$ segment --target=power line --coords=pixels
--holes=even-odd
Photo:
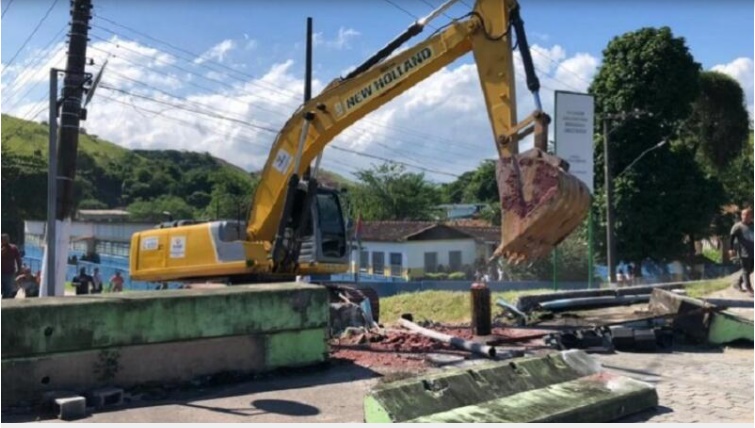
[[[32,32],[27,38],[5,67],[2,73],[0,74],[4,74],[10,67],[19,54],[26,46],[31,39],[36,33],[47,18],[54,7],[57,4],[58,0],[53,0],[53,2],[46,12],[42,18],[38,23]]]
[[[112,20],[105,18],[101,16],[97,16],[100,18],[106,20],[111,23],[120,27],[129,29],[129,30],[143,35],[151,39],[165,44],[177,50],[188,53],[191,55],[196,56],[196,54],[190,52],[184,49],[175,46],[166,42],[163,42],[153,37],[129,28],[125,26],[119,24]],[[206,76],[198,75],[182,67],[177,66],[172,64],[166,64],[168,65],[190,74],[199,76],[201,78],[226,85],[235,89],[239,89],[224,82],[222,82],[215,79],[207,78]],[[126,47],[112,42],[103,38],[95,36],[97,38],[108,43],[116,45],[118,47],[134,53],[138,55],[144,55]],[[246,74],[237,71],[226,66],[218,63],[218,65],[224,68],[232,71],[239,74]],[[100,26],[95,26],[104,30],[119,36],[121,35],[113,31]],[[426,134],[437,140],[442,140],[443,138],[430,135],[432,134]],[[389,128],[389,127],[378,123],[378,126]],[[175,98],[182,99],[179,97],[177,97],[171,94],[168,95]],[[294,93],[290,91],[285,91],[290,94]],[[421,155],[422,157],[427,158],[427,155]],[[159,92],[166,93],[165,91],[159,90]],[[465,155],[469,151],[465,149]],[[356,131],[361,131],[361,130],[353,128]],[[143,66],[140,64],[134,64],[138,66]],[[440,161],[446,163],[445,159]],[[398,151],[395,149],[389,149],[389,150]],[[260,107],[254,105],[251,107]],[[255,96],[259,96],[258,94],[254,94]],[[175,108],[175,104],[171,106]],[[156,61],[160,62],[160,60],[156,60]],[[209,89],[202,87],[205,89],[209,90]],[[279,113],[278,111],[273,113]],[[130,61],[126,60],[128,62],[132,62]],[[246,75],[252,77],[252,76]],[[363,133],[364,136],[364,130]]]
[[[29,87],[22,95],[18,96],[18,93],[27,82],[35,73],[37,68],[42,62],[51,58],[52,50],[56,41],[68,25],[64,25],[43,50],[46,53],[41,53],[27,66],[27,70],[15,78],[7,93],[3,95],[9,99],[16,96],[16,100],[8,110],[14,108],[34,89],[45,81],[39,81],[35,84]]]
[[[253,104],[244,103],[234,98],[229,99],[242,104],[247,107],[252,107],[289,118],[291,114],[266,108]],[[124,78],[128,80],[153,89],[157,91],[177,99],[185,99],[143,82],[138,82],[130,78]],[[221,82],[215,79],[211,79],[201,75],[195,74],[190,71],[178,66],[174,65],[173,66],[204,79],[221,83],[235,90],[239,89],[235,86],[231,85],[226,82]],[[170,75],[153,70],[146,67],[142,64],[137,63],[121,57],[120,59],[137,67],[147,69],[158,74]],[[353,132],[358,132],[362,135],[367,135],[369,131],[362,129],[357,125],[349,129]],[[451,146],[457,146],[464,152],[457,154],[464,155],[468,154],[469,150],[454,143],[449,140]],[[212,92],[213,90],[204,86],[191,82],[187,82],[191,85]],[[409,142],[393,137],[394,142],[404,143],[411,146],[414,142]],[[271,99],[262,97],[258,94],[249,93],[249,95],[275,101]],[[123,48],[138,55],[143,55],[133,50],[125,47]],[[110,53],[96,47],[91,48],[95,50],[110,54]],[[118,46],[120,46],[112,42],[105,41]],[[445,162],[445,160],[439,159],[439,162]],[[100,39],[97,35],[92,37]],[[375,125],[380,126],[380,124]]]
[[[246,125],[253,128],[277,134],[279,132],[271,128],[252,124],[235,119],[216,114],[189,109],[184,107],[169,103],[149,97],[132,93],[105,85],[100,85],[104,89],[117,92],[134,97],[139,98],[166,105],[182,110],[204,115],[218,119],[228,120]],[[354,150],[338,146],[334,144],[327,146],[340,151],[351,153],[358,156],[390,162],[431,173],[450,176],[459,178],[458,175],[411,164],[361,152]],[[162,114],[161,112],[149,111],[151,113],[158,114]],[[129,103],[136,108],[141,108],[131,103]],[[117,99],[109,98],[114,101]],[[194,127],[194,124],[189,125]]]
[[[98,18],[102,19],[112,24],[174,49],[192,56],[192,58],[180,58],[188,62],[192,62],[194,58],[200,56],[197,54],[158,39],[149,35],[116,22],[98,14]],[[381,124],[365,118],[363,122],[388,129],[391,129],[408,134],[413,134],[419,137],[424,138],[430,137],[435,140],[449,142],[453,144],[458,143],[439,136],[427,133],[414,129],[393,125]],[[229,76],[230,78],[264,88],[283,95],[300,95],[297,93],[266,82],[259,81],[248,82],[239,78]],[[209,60],[198,65],[212,71],[218,71],[205,65],[207,63],[211,63],[219,67],[245,77],[253,79],[257,79],[257,77],[232,68],[213,60]],[[102,30],[127,40],[129,39],[119,33],[107,28],[95,24],[94,27]],[[206,79],[206,77],[195,73],[190,73],[201,78]],[[95,37],[101,40],[113,44],[114,43],[99,37]],[[253,95],[259,96],[257,93]],[[124,47],[128,51],[129,49]]]
[[[0,18],[4,18],[5,15],[9,9],[13,2],[13,0],[9,0],[8,3],[8,4],[4,11],[2,11]]]

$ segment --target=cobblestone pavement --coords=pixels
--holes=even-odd
[[[598,356],[605,368],[655,385],[659,395],[659,408],[654,411],[650,411],[627,418],[620,422],[648,422],[681,423],[694,422],[753,423],[753,348],[711,348],[689,347],[677,349],[670,353],[638,354],[634,353],[619,353]]]

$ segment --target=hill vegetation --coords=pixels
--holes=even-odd
[[[95,136],[82,133],[80,137],[75,195],[77,208],[84,209],[128,208],[134,220],[156,221],[162,219],[162,211],[170,211],[175,218],[192,218],[237,217],[239,210],[245,215],[257,180],[254,175],[208,154],[173,150],[146,151],[142,150],[129,150]],[[2,115],[2,229],[13,234],[14,239],[19,240],[23,220],[46,218],[48,129],[45,125]]]

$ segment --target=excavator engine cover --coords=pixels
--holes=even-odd
[[[547,254],[578,227],[588,212],[590,201],[590,194],[586,185],[576,177],[568,173],[568,163],[537,148],[534,148],[523,153],[499,159],[496,173],[502,213],[501,244],[495,253],[494,257],[502,256],[510,262],[517,263],[526,260],[534,260]]]

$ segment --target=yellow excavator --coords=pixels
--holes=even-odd
[[[345,213],[337,191],[319,186],[316,177],[323,150],[345,129],[470,51],[474,57],[498,155],[497,177],[502,213],[501,243],[492,257],[518,262],[543,256],[573,231],[585,217],[589,203],[589,193],[586,186],[568,172],[568,163],[547,153],[547,130],[550,119],[542,110],[539,97],[539,86],[526,38],[519,6],[515,0],[477,0],[473,10],[445,26],[412,47],[395,53],[408,40],[421,33],[426,25],[453,4],[451,0],[418,21],[346,76],[333,81],[318,95],[303,103],[277,135],[262,173],[247,222],[229,220],[187,224],[178,222],[133,234],[130,250],[130,276],[136,280],[160,282],[173,281],[221,281],[227,283],[244,283],[290,281],[296,276],[342,273],[348,270],[351,248]],[[514,63],[514,39],[520,51],[528,87],[535,97],[536,110],[521,122],[517,122]],[[518,154],[518,141],[534,132],[534,149]]]

